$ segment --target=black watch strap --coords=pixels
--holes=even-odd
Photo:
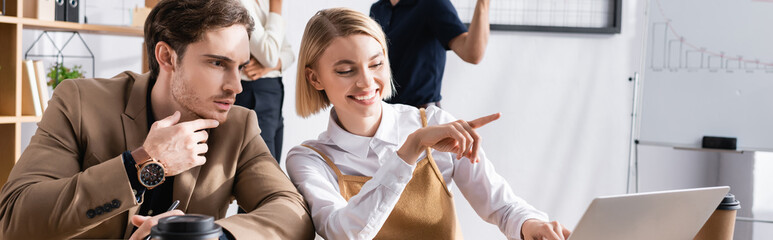
[[[140,183],[137,174],[136,163],[133,158],[130,151],[126,151],[122,154],[123,158],[123,162],[129,181],[137,202],[140,202],[143,194],[147,189]]]

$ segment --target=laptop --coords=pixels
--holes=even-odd
[[[601,197],[593,200],[570,236],[568,240],[600,240],[611,239],[618,240],[622,239],[631,240],[690,240],[695,236],[717,207],[729,190],[729,186],[688,189]]]

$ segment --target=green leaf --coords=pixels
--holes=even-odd
[[[81,65],[75,65],[72,69],[62,66],[64,65],[55,64],[50,67],[48,71],[47,76],[51,79],[48,83],[48,85],[55,89],[58,84],[67,79],[72,79],[83,78],[85,71],[83,71]]]

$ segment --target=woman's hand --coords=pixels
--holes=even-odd
[[[450,123],[425,127],[418,130],[411,134],[397,152],[400,157],[409,164],[413,165],[426,147],[431,147],[438,151],[445,152],[455,153],[458,160],[465,156],[473,163],[479,162],[478,151],[480,144],[481,138],[474,129],[481,127],[499,118],[502,114],[496,113],[470,121],[458,120]]]
[[[281,61],[280,59],[276,67],[272,68],[264,67],[261,63],[257,61],[257,59],[251,56],[249,63],[245,65],[243,70],[244,74],[248,76],[253,81],[258,79],[262,77],[268,73],[274,70],[279,70],[281,67]]]
[[[523,223],[521,230],[522,239],[527,240],[532,240],[534,239],[541,240],[545,239],[550,240],[564,240],[568,238],[571,233],[571,231],[566,228],[557,221],[547,222],[535,219],[529,219]]]

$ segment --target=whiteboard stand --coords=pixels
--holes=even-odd
[[[630,77],[628,80],[633,82],[633,99],[632,104],[631,123],[631,127],[629,147],[629,152],[627,180],[626,189],[626,193],[631,193],[631,187],[635,190],[633,191],[638,193],[638,146],[639,142],[636,138],[637,114],[638,98],[639,76],[638,72],[634,72],[633,77]],[[632,176],[634,181],[632,182]]]

